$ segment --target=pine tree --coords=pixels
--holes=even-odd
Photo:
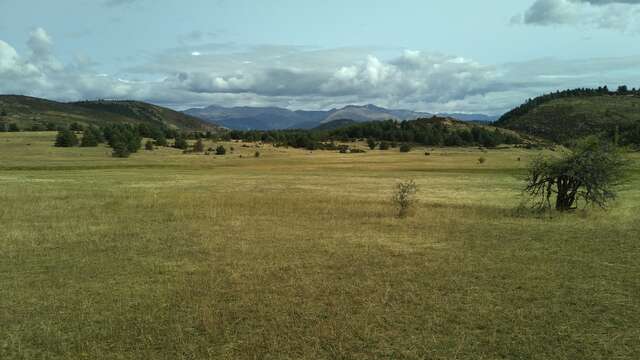
[[[58,132],[54,146],[57,147],[72,147],[77,145],[78,144],[78,140],[75,134],[75,133],[68,129],[65,129]]]

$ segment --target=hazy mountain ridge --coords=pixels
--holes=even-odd
[[[255,129],[260,130],[287,129],[295,128],[304,129],[310,129],[337,120],[352,120],[356,122],[387,120],[391,119],[401,121],[432,117],[432,113],[398,109],[388,109],[369,104],[364,106],[350,105],[337,109],[336,108],[326,111],[310,111],[300,110],[294,111],[282,108],[272,107],[236,107],[228,108],[214,105],[203,108],[193,108],[184,111],[185,113],[232,129],[243,130]],[[458,114],[466,116],[462,120],[491,121],[489,116],[480,114]]]

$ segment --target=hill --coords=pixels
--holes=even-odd
[[[98,126],[111,123],[126,123],[137,124],[144,123],[155,126],[163,126],[188,131],[213,131],[219,129],[217,125],[205,122],[198,118],[162,107],[142,102],[132,101],[87,101],[71,103],[64,103],[38,98],[15,95],[0,95],[0,122],[7,124],[15,123],[22,129],[51,129],[61,125],[67,126],[74,122],[85,125],[93,125]]]
[[[602,135],[612,138],[617,137],[624,144],[640,144],[640,95],[634,92],[626,93],[586,93],[567,94],[557,93],[530,100],[525,104],[503,115],[494,125],[560,143],[568,143],[578,138],[590,135]]]

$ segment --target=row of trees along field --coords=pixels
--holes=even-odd
[[[311,150],[324,147],[326,142],[337,141],[352,141],[365,138],[376,142],[405,143],[411,143],[429,146],[475,146],[494,147],[500,144],[516,144],[521,143],[521,139],[513,133],[496,129],[490,129],[480,126],[471,126],[467,128],[456,128],[436,122],[430,122],[428,118],[419,120],[399,122],[392,120],[367,122],[329,131],[305,130],[240,131],[236,130],[228,132],[229,139],[249,141],[259,141],[297,148],[306,148]]]
[[[521,116],[527,113],[534,108],[538,106],[556,99],[572,97],[601,96],[614,96],[618,95],[627,96],[640,96],[640,89],[629,89],[627,85],[622,85],[615,91],[610,91],[607,86],[604,86],[596,88],[583,88],[569,89],[561,91],[560,90],[534,98],[530,98],[526,102],[502,115],[498,122],[505,122],[513,118]]]

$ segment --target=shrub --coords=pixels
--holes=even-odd
[[[216,155],[224,155],[226,154],[226,150],[224,146],[222,145],[220,145],[215,149]]]
[[[377,144],[373,139],[369,138],[368,140],[367,138],[367,144],[370,149],[373,150],[376,148]]]
[[[150,140],[145,143],[145,150],[149,151],[153,151],[154,149],[154,145],[153,141]]]
[[[54,146],[57,147],[72,147],[77,145],[78,144],[78,140],[75,134],[75,133],[68,129],[64,129],[64,130],[59,131],[56,138]]]
[[[482,164],[481,165],[485,163],[486,162],[486,158],[482,157],[481,157],[479,158],[478,159],[478,164]]]
[[[255,158],[259,158],[261,155],[260,151],[256,151],[254,154],[254,156]]]
[[[181,149],[187,149],[188,145],[188,144],[184,136],[180,135],[178,135],[175,137],[174,148]]]
[[[155,139],[154,144],[155,142],[155,146],[161,146],[165,147],[168,146],[168,143],[166,138],[163,133],[156,138]]]
[[[8,131],[11,132],[19,132],[20,130],[19,126],[15,123],[10,123],[8,127]]]
[[[415,202],[414,196],[417,191],[417,186],[413,180],[409,180],[396,184],[395,191],[392,197],[392,200],[396,208],[398,217],[402,218],[406,217],[411,208]]]
[[[388,150],[390,148],[390,144],[388,142],[384,141],[379,144],[379,149],[382,150]]]
[[[406,153],[410,152],[412,148],[411,145],[405,143],[401,145],[399,149],[400,152]]]
[[[194,145],[193,150],[195,152],[199,152],[197,153],[204,152],[204,145],[202,141],[203,140],[199,138]]]
[[[429,152],[425,152],[425,156],[429,156],[432,154]]]

